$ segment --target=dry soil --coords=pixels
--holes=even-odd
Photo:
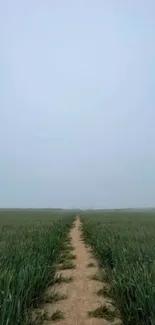
[[[81,236],[81,223],[79,218],[77,216],[74,226],[70,231],[71,243],[74,248],[73,252],[76,256],[76,259],[72,261],[76,264],[74,269],[64,270],[61,271],[61,275],[65,277],[69,276],[73,277],[73,281],[69,283],[57,284],[55,287],[56,292],[62,294],[67,295],[66,299],[58,301],[57,303],[51,304],[49,303],[44,306],[50,315],[52,313],[57,310],[61,310],[64,314],[64,319],[57,320],[56,324],[59,325],[106,325],[110,323],[102,318],[91,318],[87,313],[103,305],[108,303],[107,298],[97,295],[97,291],[102,288],[104,284],[99,281],[93,280],[90,278],[99,271],[97,261],[93,258],[92,253],[90,248],[86,246]],[[54,289],[51,286],[46,293],[50,295],[50,291]],[[95,265],[92,267],[88,267],[88,264],[92,262]],[[50,325],[54,323],[49,321],[48,324]]]

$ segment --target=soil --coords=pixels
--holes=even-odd
[[[99,271],[99,268],[97,262],[93,257],[90,248],[86,246],[81,237],[81,222],[77,216],[74,226],[70,231],[71,243],[74,248],[73,254],[74,252],[77,258],[73,261],[75,264],[75,269],[63,270],[60,272],[62,276],[67,277],[73,277],[73,282],[60,284],[55,285],[55,291],[61,294],[67,295],[66,299],[58,301],[57,303],[51,304],[49,303],[44,306],[49,314],[50,314],[58,310],[62,311],[64,314],[64,319],[57,320],[56,324],[59,325],[106,325],[110,324],[110,322],[101,318],[92,318],[88,315],[89,311],[93,310],[108,303],[107,298],[97,295],[97,291],[102,288],[104,284],[99,281],[93,280],[90,278],[94,275]],[[52,287],[48,289],[48,293],[50,296],[50,290],[54,291]],[[91,267],[87,267],[91,263],[95,264]],[[53,324],[53,322],[48,321],[48,325]]]

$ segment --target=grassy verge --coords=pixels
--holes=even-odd
[[[106,271],[106,278],[110,284],[109,290],[107,292],[115,301],[119,310],[120,310],[124,324],[129,325],[137,324],[146,325],[155,325],[155,214],[152,214],[140,212],[127,212],[123,214],[122,212],[115,213],[93,212],[94,213],[87,214],[82,218],[83,224],[83,233],[85,241],[89,243],[98,259],[101,267]]]
[[[18,325],[22,323],[29,307],[37,305],[44,291],[55,275],[55,266],[60,254],[63,243],[67,237],[69,229],[72,223],[73,217],[66,217],[61,220],[47,223],[41,222],[36,222],[32,224],[27,223],[23,226],[7,225],[7,227],[1,226],[0,233],[0,325]]]

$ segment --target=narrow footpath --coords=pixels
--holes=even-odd
[[[97,281],[92,277],[99,271],[97,261],[93,257],[90,248],[86,246],[82,238],[81,223],[79,218],[77,217],[73,227],[70,232],[71,244],[74,249],[72,252],[75,256],[74,265],[75,263],[75,268],[63,270],[59,271],[62,277],[72,277],[73,281],[69,283],[60,283],[55,285],[55,291],[59,294],[66,296],[66,299],[59,301],[55,303],[51,303],[46,304],[46,311],[50,314],[58,310],[62,311],[64,315],[64,319],[60,319],[56,321],[56,325],[103,325],[114,324],[114,322],[107,321],[102,318],[89,317],[89,313],[97,308],[108,304],[108,299],[103,296],[97,295],[97,292],[104,287],[103,282]],[[46,324],[53,325],[53,321],[49,321],[44,323]]]

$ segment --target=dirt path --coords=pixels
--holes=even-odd
[[[61,275],[65,277],[71,276],[73,277],[73,281],[69,283],[58,284],[54,287],[57,293],[67,295],[67,298],[56,303],[52,304],[46,304],[46,308],[49,314],[50,314],[58,309],[64,313],[65,318],[63,319],[57,320],[56,325],[99,325],[108,324],[110,323],[102,318],[93,318],[89,317],[88,312],[93,310],[101,306],[105,305],[107,302],[105,298],[96,294],[99,289],[103,288],[103,283],[91,279],[92,276],[97,273],[98,269],[97,262],[93,259],[89,247],[88,249],[81,238],[81,230],[80,228],[81,224],[79,218],[77,218],[74,226],[71,230],[70,234],[71,240],[71,244],[73,245],[76,258],[74,261],[75,265],[75,269],[63,270],[61,271]],[[92,262],[94,266],[88,268],[88,264]],[[49,321],[48,324],[52,324],[54,323]],[[49,289],[49,295],[50,293],[50,287]]]

